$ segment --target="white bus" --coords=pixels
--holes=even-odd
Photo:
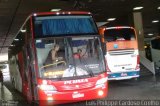
[[[102,42],[106,43],[106,51],[105,57],[107,64],[107,71],[109,80],[118,80],[135,78],[139,77],[140,66],[139,63],[139,56],[137,39],[137,35],[135,30],[133,27],[125,26],[119,26],[117,27],[105,27],[99,28],[99,32],[102,37]]]

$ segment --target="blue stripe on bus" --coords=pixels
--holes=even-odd
[[[132,76],[136,76],[140,74],[140,72],[138,71],[135,71],[131,72],[125,72],[117,73],[113,73],[108,75],[108,78],[113,78],[122,77],[126,77],[129,76],[127,77]],[[123,73],[124,75],[124,76],[122,75]],[[126,74],[127,75],[125,75],[125,74]]]

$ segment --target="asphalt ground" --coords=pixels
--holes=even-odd
[[[85,101],[73,103],[58,105],[61,106],[130,106],[140,106],[138,105],[145,106],[159,106],[160,104],[160,74],[159,69],[156,73],[156,75],[154,75],[142,65],[141,66],[140,77],[137,79],[122,80],[116,81],[109,81],[108,96],[102,99],[87,101]],[[0,99],[2,100],[1,102],[3,106],[6,106],[8,100],[10,105],[11,103],[12,105],[10,106],[27,106],[29,105],[23,95],[16,90],[15,90],[10,81],[6,81],[5,83],[4,81],[4,86],[0,86],[1,89],[0,94],[1,94]]]

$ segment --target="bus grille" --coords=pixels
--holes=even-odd
[[[108,54],[113,55],[123,55],[134,54],[134,49],[124,49],[122,50],[116,50],[112,51],[114,50],[108,52],[110,53]]]
[[[89,88],[94,86],[94,83],[92,82],[88,83],[82,84],[68,85],[61,86],[61,89],[66,90],[73,90],[82,89]]]

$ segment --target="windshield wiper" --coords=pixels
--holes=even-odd
[[[86,70],[91,77],[94,77],[94,74],[90,68],[88,68],[88,64],[84,59],[83,63],[80,57],[80,64],[81,62],[84,66]],[[84,65],[84,63],[85,63],[85,64]]]

